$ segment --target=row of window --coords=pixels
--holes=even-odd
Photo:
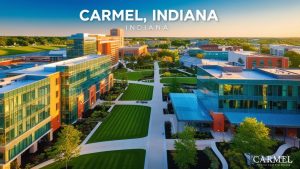
[[[259,109],[278,110],[300,110],[300,103],[298,103],[295,101],[266,101],[248,100],[219,100],[219,108],[224,109]]]

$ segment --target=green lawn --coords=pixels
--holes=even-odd
[[[126,72],[126,70],[124,69],[120,69],[114,72],[115,79],[128,80],[136,81],[146,79],[152,79],[153,77],[153,71],[149,70],[143,71],[130,72]]]
[[[130,150],[123,150],[104,152],[90,154],[82,155],[71,160],[71,161],[68,166],[73,169],[142,169],[144,168],[145,156],[146,151],[142,149],[134,149]],[[63,168],[65,164],[61,163],[57,163],[57,162],[44,167],[44,169],[56,169]]]
[[[7,55],[23,54],[27,53],[38,52],[44,51],[51,50],[63,47],[65,46],[20,46],[18,47],[0,47],[0,56]]]
[[[197,81],[197,78],[195,77],[180,77],[178,78],[172,77],[168,78],[161,78],[160,82],[163,83],[170,83],[168,84],[176,82],[180,84],[196,85]]]
[[[144,106],[124,105],[116,105],[113,109],[111,113],[105,121],[101,125],[92,136],[88,142],[90,143],[113,140],[127,139],[144,137],[148,135],[148,131],[149,121],[151,109],[152,108]]]
[[[134,84],[129,84],[128,88],[127,89],[124,93],[120,99],[121,100],[150,100],[152,99],[153,91],[153,86],[146,85]]]

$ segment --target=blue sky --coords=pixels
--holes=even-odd
[[[0,35],[38,35],[63,36],[78,32],[107,33],[109,28],[116,27],[126,28],[126,25],[136,25],[141,23],[111,22],[84,22],[79,19],[79,12],[83,9],[87,9],[91,10],[96,9],[114,9],[118,10],[123,9],[138,9],[142,16],[152,16],[152,9],[208,9],[206,10],[215,9],[219,18],[219,22],[208,23],[190,22],[167,22],[161,24],[169,26],[167,31],[148,31],[134,31],[126,30],[126,36],[159,36],[214,37],[230,37],[234,36],[245,37],[296,37],[300,37],[300,1],[296,0],[251,0],[247,1],[243,0],[150,0],[1,0],[0,11]]]

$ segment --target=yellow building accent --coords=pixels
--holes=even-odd
[[[59,128],[60,126],[60,118],[58,118],[60,115],[60,110],[61,102],[60,104],[61,96],[61,80],[60,73],[58,72],[53,74],[52,73],[49,77],[50,81],[50,110],[51,122],[51,126],[52,130],[55,130]]]

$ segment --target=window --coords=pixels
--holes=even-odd
[[[59,94],[58,90],[57,92],[56,90],[56,98],[58,98]]]

